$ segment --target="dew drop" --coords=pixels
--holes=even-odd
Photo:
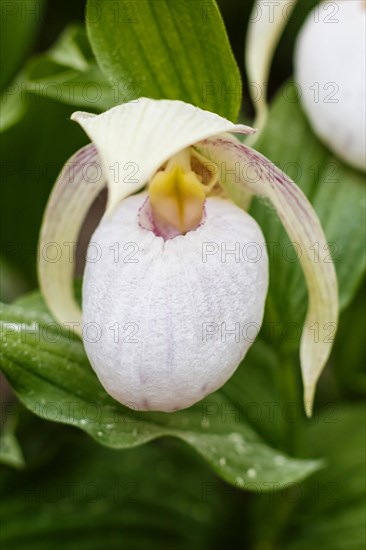
[[[284,456],[280,455],[276,455],[274,458],[274,463],[279,466],[283,466],[286,462],[286,458]]]
[[[255,478],[257,475],[257,473],[255,469],[253,468],[249,468],[246,473],[247,473],[247,476],[251,479]]]

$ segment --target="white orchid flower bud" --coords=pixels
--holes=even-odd
[[[316,382],[329,355],[331,346],[325,337],[315,342],[311,328],[315,322],[326,330],[327,322],[337,323],[338,307],[337,283],[333,264],[326,261],[326,240],[315,213],[306,198],[293,182],[267,159],[228,134],[254,132],[250,127],[234,124],[219,116],[179,101],[142,99],[118,106],[98,116],[76,112],[72,117],[79,122],[93,142],[76,153],[62,171],[48,203],[41,232],[40,251],[50,242],[57,243],[61,252],[59,263],[50,262],[40,253],[39,275],[42,291],[52,313],[62,323],[84,323],[81,334],[91,364],[108,393],[125,405],[142,410],[172,411],[190,406],[225,383],[244,357],[261,325],[268,280],[268,263],[263,236],[255,221],[222,194],[239,198],[243,189],[267,198],[272,202],[291,238],[301,249],[301,261],[309,292],[309,305],[301,342],[301,361],[306,412],[310,415]],[[105,186],[109,189],[107,209],[88,246],[98,251],[97,257],[87,263],[83,284],[82,315],[73,293],[73,265],[69,259],[70,243],[76,242],[83,221],[93,200]],[[311,249],[314,241],[324,253],[315,263]]]
[[[365,108],[366,86],[366,5],[364,0],[348,0],[320,4],[309,15],[299,35],[295,52],[295,78],[300,87],[303,106],[314,130],[321,140],[337,155],[355,168],[366,170],[366,115]]]

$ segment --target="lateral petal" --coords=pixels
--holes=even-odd
[[[73,288],[74,256],[79,233],[86,214],[96,197],[106,184],[100,164],[98,152],[93,144],[89,144],[81,149],[70,158],[64,166],[56,182],[47,205],[42,224],[39,245],[38,273],[41,291],[51,312],[59,322],[70,328],[73,323],[75,332],[81,335],[81,311],[75,299]]]
[[[311,416],[316,384],[329,356],[333,344],[326,339],[326,331],[332,323],[336,329],[338,318],[338,289],[334,264],[326,259],[329,255],[326,239],[318,218],[309,201],[293,181],[264,156],[229,136],[222,136],[217,138],[209,139],[196,146],[200,153],[216,164],[219,171],[225,170],[225,179],[221,177],[222,184],[231,196],[237,195],[239,189],[243,186],[255,194],[269,199],[275,208],[291,240],[297,243],[301,250],[300,259],[307,285],[309,298],[307,315],[303,329],[300,348],[300,356],[304,390],[304,402],[307,415]],[[319,258],[316,262],[310,249],[315,242],[319,244]],[[314,339],[314,322],[319,329],[319,342]]]

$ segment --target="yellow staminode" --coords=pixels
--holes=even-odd
[[[168,224],[177,229],[180,233],[184,234],[196,228],[202,220],[204,204],[206,195],[204,187],[194,172],[190,168],[189,158],[176,155],[178,156],[170,160],[164,170],[157,172],[150,182],[149,189],[150,202],[155,219]]]

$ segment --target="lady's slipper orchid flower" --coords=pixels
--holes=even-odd
[[[297,82],[300,86],[302,103],[305,111],[315,132],[326,145],[341,158],[354,167],[366,171],[366,111],[365,107],[366,85],[366,0],[350,0],[334,2],[323,2],[310,13],[298,37],[295,54],[295,73]]]
[[[309,305],[301,342],[301,360],[306,411],[310,415],[315,385],[330,352],[330,344],[322,338],[315,342],[311,327],[316,322],[321,329],[330,322],[336,323],[338,310],[337,283],[333,264],[326,262],[326,241],[317,217],[307,199],[294,183],[262,155],[243,144],[230,134],[251,134],[253,130],[180,101],[142,99],[118,106],[102,114],[75,113],[72,118],[80,124],[93,142],[76,153],[62,171],[48,203],[41,234],[40,251],[51,241],[63,249],[60,262],[48,263],[41,252],[39,270],[41,289],[52,313],[61,323],[81,322],[81,313],[73,294],[73,265],[69,260],[70,243],[76,242],[84,218],[92,202],[104,187],[108,187],[108,201],[106,211],[89,244],[100,252],[97,260],[87,262],[83,283],[82,316],[84,345],[91,363],[107,392],[124,404],[143,410],[171,411],[188,407],[221,386],[232,375],[250,346],[242,327],[261,327],[268,281],[267,253],[261,231],[254,219],[224,196],[231,196],[240,201],[241,192],[248,190],[271,200],[291,239],[302,249],[301,261],[309,292]],[[320,258],[315,263],[310,248],[315,242],[319,243]]]

